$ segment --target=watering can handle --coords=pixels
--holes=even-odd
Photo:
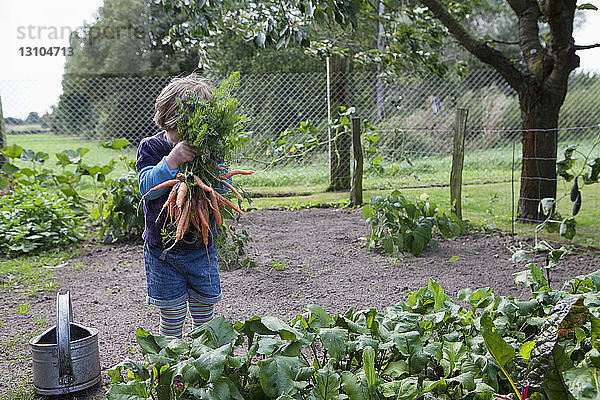
[[[67,385],[75,381],[72,364],[70,344],[70,324],[73,320],[72,313],[72,305],[69,291],[67,291],[65,295],[57,294],[57,321],[56,328],[57,338],[58,360],[59,384],[62,385]]]

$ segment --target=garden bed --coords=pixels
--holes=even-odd
[[[303,209],[294,211],[268,210],[250,212],[240,223],[254,239],[247,247],[249,257],[256,262],[257,266],[221,272],[224,300],[217,306],[216,313],[232,320],[244,320],[254,315],[279,317],[286,320],[301,312],[306,304],[319,304],[329,313],[344,312],[350,307],[357,309],[374,307],[381,311],[388,305],[405,299],[407,294],[426,285],[431,276],[454,298],[461,288],[491,287],[496,295],[509,295],[525,298],[529,297],[529,289],[515,286],[512,274],[524,270],[524,262],[517,265],[510,261],[509,247],[530,249],[533,245],[533,239],[497,235],[475,234],[448,241],[440,240],[438,250],[428,249],[419,259],[408,254],[397,260],[377,252],[367,252],[364,247],[368,227],[359,210],[317,209]],[[54,270],[54,279],[60,291],[71,290],[75,322],[99,329],[100,358],[105,387],[77,394],[78,399],[104,398],[108,380],[107,369],[126,358],[139,359],[142,354],[135,342],[135,330],[138,326],[155,333],[158,323],[158,312],[145,305],[145,278],[141,245],[84,247],[78,259]],[[25,297],[12,290],[2,294],[0,324],[0,372],[0,398],[10,398],[9,392],[22,385],[31,389],[31,358],[25,339],[42,330],[54,325],[56,294],[48,292]],[[590,251],[576,248],[552,270],[551,281],[554,288],[559,290],[564,280],[600,269],[600,256]],[[20,313],[15,310],[24,302],[30,303],[28,312]],[[535,260],[539,266],[544,265],[544,254],[539,254]],[[188,319],[186,329],[192,328]]]

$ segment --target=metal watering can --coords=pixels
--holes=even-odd
[[[66,394],[92,387],[101,381],[98,342],[98,329],[88,328],[73,322],[70,292],[64,294],[57,294],[56,315],[57,321],[56,325],[29,341],[32,352],[34,389],[37,394],[50,395]]]

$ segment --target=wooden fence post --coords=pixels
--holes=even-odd
[[[463,108],[457,108],[456,115],[454,137],[452,167],[450,179],[451,208],[458,218],[462,220],[461,191],[462,193],[462,176],[464,157],[465,134],[468,110]]]
[[[352,144],[354,164],[350,196],[350,200],[351,206],[357,206],[362,205],[363,200],[362,191],[363,165],[363,153],[361,141],[361,119],[357,117],[352,117]]]
[[[3,114],[2,105],[1,94],[0,96],[0,149],[2,149],[7,146],[6,145],[6,131]],[[0,168],[3,166],[6,160],[5,156],[2,154],[0,154]]]

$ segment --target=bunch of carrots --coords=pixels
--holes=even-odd
[[[164,221],[163,230],[166,236],[170,236],[167,228],[171,226],[175,228],[174,241],[168,250],[181,240],[190,229],[195,228],[197,233],[201,235],[204,245],[208,246],[209,235],[214,235],[210,228],[209,217],[210,213],[214,213],[215,223],[221,227],[223,223],[222,210],[231,214],[232,210],[243,216],[243,211],[234,203],[225,197],[216,189],[208,185],[198,176],[192,173],[179,173],[175,179],[166,181],[152,188],[150,192],[164,188],[172,187],[168,197],[162,208],[157,220],[166,212],[166,217]],[[226,180],[235,175],[250,175],[255,171],[235,169],[227,172],[223,167],[217,165],[214,167],[222,173],[216,175],[217,181],[229,189],[241,202],[243,198],[237,189]]]
[[[234,175],[249,175],[254,171],[236,170],[227,171],[219,162],[230,162],[233,150],[244,142],[240,140],[246,121],[245,115],[240,114],[237,101],[231,94],[240,81],[239,73],[234,73],[223,81],[209,100],[204,99],[192,92],[187,93],[184,101],[178,101],[180,117],[177,128],[179,137],[198,149],[194,159],[183,164],[176,178],[162,183],[151,189],[150,192],[167,187],[171,187],[171,191],[157,219],[164,217],[162,235],[165,243],[173,242],[166,252],[179,242],[185,240],[184,235],[191,230],[195,234],[201,235],[204,245],[208,246],[209,237],[214,237],[217,232],[211,232],[210,213],[214,214],[216,225],[223,226],[223,217],[221,212],[243,214],[242,210],[225,196],[236,196],[241,203],[244,197],[240,194],[240,190],[228,181]],[[223,194],[214,188],[222,188]],[[193,241],[197,240],[198,236],[192,236]]]

